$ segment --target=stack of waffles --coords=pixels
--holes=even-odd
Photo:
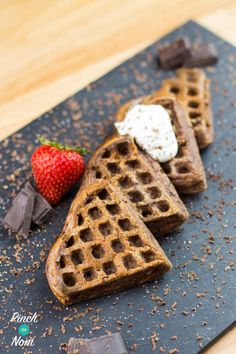
[[[170,233],[182,225],[188,219],[188,212],[178,194],[194,194],[205,190],[207,186],[204,168],[198,150],[209,145],[213,139],[213,126],[210,105],[209,82],[201,70],[193,69],[182,69],[177,72],[177,78],[165,80],[161,90],[127,103],[120,108],[116,116],[117,121],[124,120],[129,109],[136,104],[163,106],[168,112],[178,144],[178,154],[169,161],[161,164],[140,148],[129,135],[122,136],[117,133],[110,137],[95,153],[90,160],[82,181],[81,187],[71,207],[63,230],[51,250],[47,261],[46,272],[49,284],[56,297],[65,305],[106,294],[154,279],[171,269],[171,264],[156,239],[159,235]]]

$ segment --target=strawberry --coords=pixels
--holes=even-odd
[[[84,172],[85,168],[84,158],[81,156],[89,152],[84,148],[73,148],[69,146],[65,146],[57,142],[48,140],[40,136],[39,141],[43,144],[35,150],[31,158],[31,162],[33,174],[38,190],[52,205],[58,203],[61,199],[71,188]]]

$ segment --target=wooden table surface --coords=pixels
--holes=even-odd
[[[236,45],[236,0],[200,0],[196,1],[178,0],[42,0],[1,0],[0,5],[0,51],[0,139],[6,137],[60,102],[93,80],[99,77],[160,37],[191,18],[195,20],[230,42]],[[206,353],[211,354],[236,354],[236,329],[235,327],[214,344]]]

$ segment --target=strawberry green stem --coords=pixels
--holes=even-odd
[[[42,136],[37,136],[38,139],[41,144],[44,145],[55,147],[60,150],[67,150],[74,151],[80,154],[80,155],[91,154],[91,152],[90,151],[83,147],[73,147],[68,145],[64,145],[56,141],[53,141],[49,140]]]

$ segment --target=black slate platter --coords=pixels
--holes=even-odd
[[[213,41],[220,54],[219,65],[205,69],[212,82],[212,94],[216,136],[214,144],[201,154],[206,168],[209,186],[207,192],[184,199],[191,215],[189,220],[181,230],[160,240],[161,244],[174,266],[172,271],[159,280],[109,296],[67,307],[63,307],[55,298],[49,288],[44,272],[45,260],[52,244],[61,230],[70,205],[78,187],[77,185],[57,207],[48,224],[40,228],[34,228],[27,241],[10,234],[1,226],[1,254],[0,258],[2,274],[1,281],[1,353],[19,353],[23,352],[42,353],[56,353],[63,352],[63,345],[72,336],[86,338],[102,335],[109,331],[120,331],[130,353],[180,353],[189,354],[196,353],[203,348],[234,322],[236,305],[234,269],[235,227],[235,190],[233,179],[236,174],[235,153],[236,103],[235,98],[236,76],[236,49],[197,24],[191,21],[176,30],[62,103],[7,139],[1,142],[0,149],[1,218],[5,215],[14,195],[31,175],[30,166],[30,157],[37,144],[36,134],[40,134],[69,143],[76,143],[87,146],[93,151],[111,133],[114,114],[120,104],[131,98],[140,96],[160,87],[161,81],[168,77],[173,76],[174,72],[162,72],[157,65],[157,49],[160,44],[185,34],[192,40]],[[36,311],[39,315],[38,323],[29,323],[30,333],[26,338],[34,337],[34,346],[29,347],[11,346],[12,339],[17,333],[19,323],[9,321],[14,311],[26,316]],[[158,301],[156,295],[163,299]]]

